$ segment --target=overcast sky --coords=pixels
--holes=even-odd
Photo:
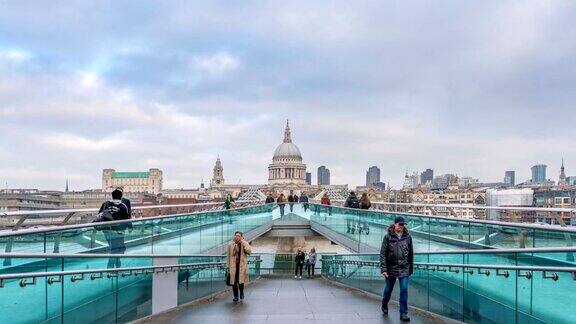
[[[273,151],[282,140],[285,119],[291,120],[294,141],[300,148],[315,183],[317,166],[324,165],[331,169],[333,184],[362,185],[369,165],[381,167],[383,179],[394,187],[402,186],[404,173],[433,168],[436,175],[449,172],[486,181],[501,181],[505,170],[517,170],[517,182],[528,179],[532,164],[547,163],[549,178],[557,181],[561,158],[565,158],[568,175],[576,175],[576,1],[565,1],[277,1],[0,1],[0,180],[3,186],[62,190],[68,177],[72,189],[100,188],[102,168],[133,172],[154,167],[164,170],[165,188],[197,187],[203,177],[208,183],[217,154],[221,156],[227,183],[265,183]]]

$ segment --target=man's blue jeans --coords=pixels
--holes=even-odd
[[[399,282],[400,282],[400,314],[408,314],[408,290],[409,278],[408,276],[396,278],[398,277],[387,276],[386,283],[384,290],[382,305],[387,307],[389,301],[397,278]]]

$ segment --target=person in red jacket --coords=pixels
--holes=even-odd
[[[331,204],[330,198],[328,196],[326,192],[321,199],[321,204],[324,205],[330,206]],[[332,213],[331,207],[327,207],[328,211],[328,214],[331,215]]]

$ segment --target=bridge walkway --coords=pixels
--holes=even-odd
[[[377,297],[357,290],[344,287],[321,278],[296,280],[290,277],[263,277],[246,287],[246,300],[236,303],[232,301],[231,291],[217,295],[214,299],[206,300],[185,305],[161,314],[143,319],[139,323],[355,323],[400,323],[398,305],[391,301],[389,306],[390,312],[387,316],[383,316],[380,309],[381,301]],[[454,321],[442,318],[427,312],[410,308],[411,323],[457,323]]]

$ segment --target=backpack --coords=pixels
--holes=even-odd
[[[110,207],[107,207],[101,211],[94,220],[93,222],[104,222],[113,221],[114,219],[113,215],[109,208]]]
[[[105,222],[118,220],[116,215],[119,211],[119,207],[111,203],[107,203],[104,209],[99,213],[98,214],[96,218],[93,222]],[[124,203],[120,203],[120,205],[124,205],[127,211],[127,208]]]
[[[359,201],[356,197],[352,197],[349,201],[349,203],[348,207],[351,208],[360,208],[360,204]]]

